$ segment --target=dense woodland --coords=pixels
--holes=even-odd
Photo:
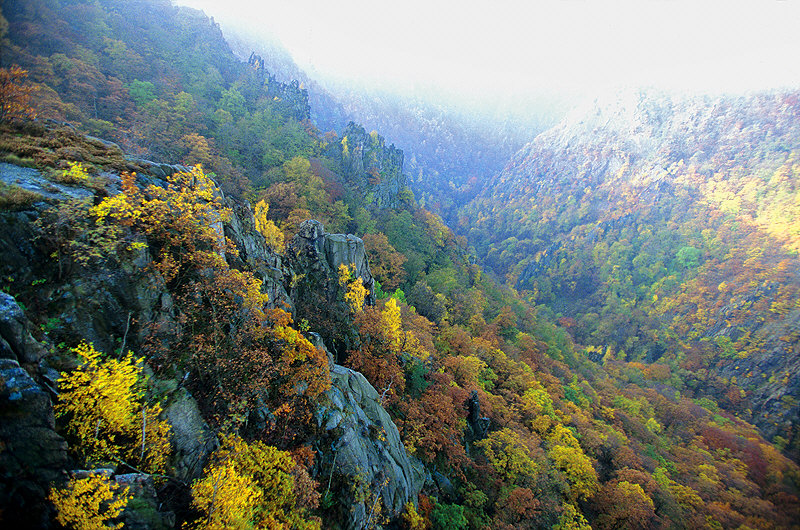
[[[297,82],[278,82],[255,54],[246,63],[233,56],[218,27],[202,13],[160,0],[4,0],[0,22],[0,157],[6,163],[38,169],[53,182],[79,190],[87,198],[56,202],[3,182],[0,197],[4,226],[34,210],[35,246],[47,260],[25,271],[3,264],[0,287],[24,306],[37,340],[51,348],[46,362],[61,373],[55,405],[58,432],[69,442],[69,471],[111,468],[110,474],[77,473],[52,479],[44,516],[57,528],[110,524],[137,505],[112,476],[133,470],[155,475],[159,500],[175,514],[174,525],[203,528],[336,528],[345,526],[348,494],[373,507],[363,526],[399,528],[795,528],[800,517],[800,485],[797,383],[800,231],[797,226],[800,133],[798,94],[677,102],[665,97],[642,97],[627,115],[610,106],[544,133],[516,155],[503,173],[484,182],[461,177],[460,198],[476,197],[459,210],[456,229],[420,205],[404,172],[405,155],[380,134],[353,123],[339,131],[320,131],[311,120],[308,92]],[[310,335],[318,332],[337,362],[365,375],[398,428],[405,451],[425,466],[425,486],[399,513],[381,512],[383,485],[361,483],[336,471],[336,460],[322,458],[320,432],[313,413],[331,386],[330,364]],[[319,219],[329,233],[352,233],[363,240],[375,286],[371,293],[351,268],[339,269],[340,300],[333,305],[316,298],[305,277],[292,280],[310,293],[291,312],[263,292],[264,285],[217,227],[230,221],[237,209],[254,212],[254,229],[278,259],[287,257],[304,220]],[[66,282],[106,274],[133,274],[144,253],[151,257],[147,271],[170,301],[174,322],[139,314],[127,341],[84,336],[63,317],[51,296]],[[178,485],[161,401],[166,389],[185,385],[214,434],[215,449],[194,481]],[[0,520],[16,516],[6,487]],[[180,171],[157,175],[158,164],[180,165]],[[249,418],[255,409],[269,412],[259,424]]]

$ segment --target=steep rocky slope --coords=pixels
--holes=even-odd
[[[0,292],[0,350],[3,359],[0,374],[2,406],[3,480],[0,496],[6,522],[15,521],[22,527],[46,526],[48,510],[42,500],[50,484],[71,468],[64,440],[55,431],[52,403],[56,398],[58,373],[52,367],[64,367],[63,342],[81,337],[110,352],[117,346],[138,351],[147,339],[149,321],[178,327],[181,313],[166,288],[153,288],[153,278],[133,272],[145,270],[152,258],[145,249],[120,270],[99,267],[54,271],[52,259],[42,253],[41,228],[33,222],[43,210],[93,194],[86,187],[55,185],[36,170],[4,164],[0,168],[0,180],[30,190],[43,190],[43,200],[19,211],[0,213],[0,237],[3,285],[30,302],[46,305],[28,308],[36,314],[37,326],[29,321],[25,311],[11,295]],[[362,528],[374,510],[373,502],[382,501],[384,515],[397,516],[408,501],[417,497],[425,478],[421,465],[409,456],[377,392],[360,374],[333,363],[330,356],[331,385],[316,414],[319,431],[319,480],[334,478],[340,491],[331,502],[341,507],[348,528]],[[251,208],[228,201],[235,213],[223,228],[239,250],[238,257],[229,256],[230,265],[253,271],[263,284],[272,306],[290,308],[298,319],[318,320],[310,300],[320,295],[324,305],[336,308],[339,298],[338,265],[352,265],[369,290],[367,303],[371,303],[372,280],[362,240],[349,235],[326,234],[320,223],[311,220],[302,226],[286,259],[265,246],[263,237],[255,230]],[[216,445],[216,438],[204,420],[196,402],[179,380],[157,379],[164,404],[163,417],[172,425],[173,463],[176,479],[188,482],[200,476],[205,460]],[[108,172],[109,185],[104,192],[114,194],[120,177]],[[142,174],[139,184],[158,182],[156,178]],[[161,170],[176,171],[186,168],[161,165]],[[366,482],[346,493],[356,480]],[[40,519],[31,520],[30,513],[37,513]],[[248,413],[257,419],[259,410]]]

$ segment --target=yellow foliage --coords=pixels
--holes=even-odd
[[[283,251],[285,248],[284,239],[284,235],[274,222],[267,218],[267,214],[269,210],[269,204],[262,198],[255,206],[254,216],[256,229],[265,239],[268,246],[276,250]]]
[[[72,184],[81,184],[89,182],[90,180],[88,173],[82,164],[78,162],[68,162],[69,166],[69,170],[64,170],[62,174],[58,179],[61,182]]]
[[[385,335],[391,343],[390,347],[394,352],[399,352],[401,348],[403,336],[401,312],[395,298],[389,298],[381,315],[381,319],[385,330]]]
[[[552,400],[549,394],[537,384],[537,387],[529,388],[521,395],[522,403],[521,410],[525,418],[529,418],[526,423],[533,431],[542,436],[551,429],[555,421],[555,413]]]
[[[444,362],[445,369],[452,374],[457,384],[462,387],[470,385],[478,384],[481,374],[487,369],[487,363],[477,357],[470,355],[465,356],[461,355],[447,357]]]
[[[98,530],[119,529],[123,527],[123,523],[109,524],[112,520],[121,514],[131,497],[127,488],[121,490],[118,484],[108,482],[101,474],[91,474],[86,478],[70,480],[66,487],[62,489],[53,489],[47,498],[56,506],[56,521],[64,527],[85,530]]]
[[[579,509],[572,504],[567,503],[563,507],[563,511],[556,524],[552,526],[552,530],[591,530],[591,527]]]
[[[413,503],[409,501],[405,505],[402,517],[405,527],[409,530],[425,530],[428,526],[426,523],[425,518],[418,513]]]
[[[116,224],[144,234],[158,250],[154,265],[168,283],[179,275],[184,267],[193,267],[199,270],[210,268],[223,268],[225,263],[222,255],[225,251],[235,252],[224,236],[221,223],[231,216],[230,210],[222,206],[219,192],[213,181],[204,174],[200,165],[187,172],[179,172],[167,177],[167,187],[151,185],[143,191],[136,185],[135,174],[122,174],[122,193],[106,198],[90,210],[98,225]]]
[[[56,416],[67,418],[66,433],[77,441],[71,446],[88,459],[126,459],[150,472],[162,471],[165,467],[169,452],[170,427],[167,423],[157,419],[162,410],[159,404],[149,407],[142,404],[143,394],[136,387],[141,374],[140,359],[135,359],[129,354],[120,360],[112,359],[102,361],[99,352],[90,344],[84,342],[72,350],[82,359],[83,363],[79,368],[68,374],[63,372],[59,384],[59,401],[55,407]]]
[[[240,529],[252,528],[255,515],[256,507],[260,504],[263,495],[249,476],[244,476],[237,472],[233,461],[229,461],[223,464],[214,466],[206,470],[206,476],[192,486],[193,506],[205,514],[204,518],[196,521],[196,527],[211,530]]]
[[[529,448],[523,443],[518,433],[506,428],[493,432],[486,438],[476,443],[476,446],[482,448],[489,462],[496,472],[510,483],[516,483],[520,480],[534,480],[538,471],[538,466],[532,459]]]
[[[193,505],[204,513],[204,517],[196,522],[198,528],[222,529],[227,528],[293,528],[316,530],[320,528],[319,522],[308,517],[304,508],[298,506],[298,495],[292,470],[297,466],[290,454],[258,441],[249,443],[236,436],[224,438],[221,446],[212,456],[212,463],[205,469],[205,477],[195,483],[192,489]]]
[[[571,499],[587,499],[593,496],[599,489],[598,477],[589,459],[580,448],[561,445],[555,445],[549,450],[548,455],[556,467],[564,473],[571,487],[569,495]]]
[[[361,311],[368,291],[364,286],[361,278],[352,279],[355,272],[355,266],[351,264],[349,267],[341,263],[338,269],[339,279],[338,277],[340,287],[345,290],[344,298],[351,312],[355,314]]]
[[[577,439],[571,430],[565,427],[561,424],[556,424],[549,436],[547,438],[548,442],[554,445],[559,445],[576,449],[580,451],[580,445]]]

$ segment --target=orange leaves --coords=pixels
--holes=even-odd
[[[596,502],[602,514],[598,519],[601,528],[628,528],[632,530],[650,528],[650,523],[655,514],[653,501],[640,485],[623,480],[621,481],[613,481],[606,484],[598,495]]]
[[[331,383],[327,357],[298,332],[291,327],[291,315],[279,309],[275,309],[270,312],[271,317],[275,318],[272,328],[267,332],[275,342],[279,351],[279,355],[277,360],[278,372],[282,380],[282,392],[288,399],[301,396],[311,401],[330,388]]]
[[[452,396],[447,381],[447,377],[441,374],[436,374],[432,385],[416,400],[403,400],[397,404],[400,413],[398,421],[404,443],[408,451],[427,462],[441,462],[457,474],[461,473],[460,467],[469,462],[462,442],[466,421],[466,412],[462,404],[464,400],[462,396]]]
[[[375,278],[379,280],[383,289],[387,292],[391,292],[398,288],[400,284],[405,278],[406,273],[403,266],[407,260],[406,256],[398,252],[389,242],[386,236],[382,232],[364,234],[363,239],[365,248],[369,261],[371,271]]]
[[[167,177],[167,187],[150,184],[144,191],[137,186],[135,174],[122,174],[122,193],[105,199],[90,211],[98,224],[115,223],[145,235],[156,258],[155,269],[162,274],[168,283],[180,278],[187,272],[195,272],[210,267],[220,267],[221,255],[226,249],[227,243],[222,232],[222,222],[229,218],[231,212],[222,206],[219,193],[214,183],[197,166],[188,172],[179,172]]]
[[[25,84],[29,72],[16,65],[14,65],[9,68],[0,68],[0,123],[9,121],[13,119],[30,118],[35,118],[35,113],[30,103],[32,88],[30,85]]]

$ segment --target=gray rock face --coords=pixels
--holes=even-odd
[[[354,276],[361,278],[364,285],[369,291],[367,303],[374,303],[374,280],[370,271],[364,247],[363,240],[352,235],[336,234],[326,234],[321,223],[315,220],[309,220],[302,223],[299,232],[291,242],[289,248],[291,261],[295,274],[322,273],[326,281],[331,284],[332,290],[338,292],[338,269],[340,265],[355,266]],[[297,295],[293,292],[293,299]]]
[[[187,482],[200,476],[207,458],[216,447],[216,438],[203,419],[194,398],[184,389],[179,389],[172,396],[162,415],[172,426],[173,460],[175,465],[177,478]]]
[[[299,232],[288,245],[287,258],[293,275],[290,293],[298,319],[307,319],[315,331],[319,332],[326,344],[340,356],[352,346],[352,330],[348,308],[343,302],[343,295],[338,279],[339,265],[354,266],[354,276],[360,278],[368,291],[365,303],[369,305],[374,304],[374,280],[370,271],[362,239],[350,235],[326,234],[321,222],[309,220],[301,224]]]
[[[225,235],[235,243],[239,252],[239,257],[227,256],[227,261],[232,267],[241,268],[248,267],[263,283],[263,289],[268,294],[270,303],[274,307],[285,308],[294,313],[294,306],[287,290],[286,278],[291,278],[291,273],[286,266],[281,256],[268,247],[264,239],[255,229],[255,224],[252,211],[248,205],[241,205],[228,201],[227,206],[234,210],[230,222],[225,225]]]
[[[361,485],[361,495],[355,492],[338,491],[336,496],[346,509],[347,529],[365,529],[379,494],[383,514],[394,517],[401,513],[406,502],[416,499],[425,482],[424,468],[418,460],[409,456],[402,442],[397,428],[381,404],[379,394],[362,374],[335,364],[331,370],[332,387],[326,394],[328,401],[322,404],[316,412],[316,419],[319,427],[328,434],[332,441],[322,460],[328,463],[322,473],[345,477],[348,482]],[[368,491],[374,492],[370,495],[362,495]]]
[[[52,182],[45,178],[39,170],[31,168],[17,166],[9,163],[0,162],[0,182],[16,185],[26,190],[38,193],[45,199],[56,200],[79,199],[85,199],[91,196],[92,192],[84,188],[70,186],[63,184]]]
[[[0,453],[0,504],[3,508],[3,524],[9,528],[40,528],[46,526],[48,510],[45,500],[48,483],[59,478],[61,470],[67,466],[67,443],[55,432],[53,409],[49,396],[14,359],[0,359],[0,444],[3,449]]]
[[[327,262],[333,270],[338,272],[338,267],[343,264],[347,266],[353,265],[355,269],[354,275],[361,278],[364,284],[372,295],[374,287],[374,281],[368,264],[363,241],[359,238],[349,234],[328,234],[324,236],[324,255]]]
[[[348,147],[347,153],[343,153],[344,169],[349,180],[362,189],[370,199],[373,207],[378,208],[393,208],[398,206],[400,202],[399,192],[406,187],[406,178],[403,172],[404,156],[403,151],[392,145],[386,146],[384,138],[374,133],[367,133],[364,128],[351,122],[342,133]]]
[[[124,528],[131,530],[161,530],[175,527],[175,514],[171,512],[163,512],[159,510],[160,503],[157,495],[153,477],[146,474],[132,473],[113,476],[113,481],[123,487],[127,487],[129,492],[133,497],[128,503],[121,517]]]
[[[0,292],[0,356],[15,359],[24,363],[36,363],[46,354],[46,350],[33,338],[29,331],[31,325],[13,296],[6,293]]]

